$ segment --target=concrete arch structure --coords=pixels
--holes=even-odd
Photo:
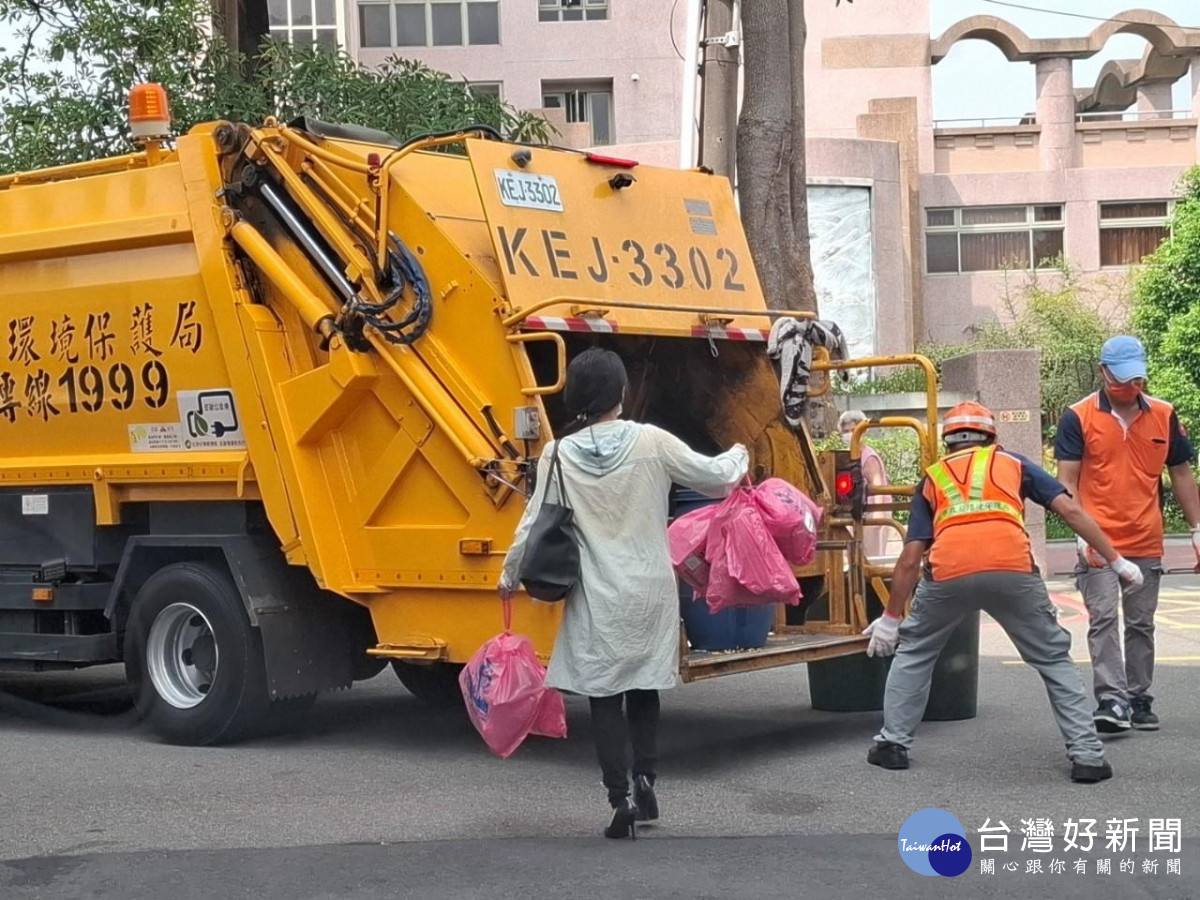
[[[1137,102],[1139,90],[1154,85],[1171,85],[1187,75],[1193,57],[1183,55],[1169,56],[1161,54],[1151,44],[1140,59],[1112,60],[1103,66],[1092,89],[1077,90],[1077,108],[1079,112],[1121,111]]]
[[[1111,38],[1119,34],[1134,34],[1144,38],[1156,52],[1165,56],[1188,56],[1200,53],[1200,33],[1183,29],[1171,18],[1151,10],[1133,9],[1118,14],[1095,28],[1086,37],[1064,38],[1031,38],[1019,27],[1002,18],[982,15],[969,17],[952,25],[930,44],[930,60],[934,65],[944,59],[955,44],[964,40],[985,40],[997,47],[1011,62],[1035,62],[1041,59],[1056,58],[1086,59],[1101,51]]]
[[[1130,9],[1099,25],[1083,38],[1030,38],[1023,30],[1004,19],[990,16],[971,16],[952,25],[929,45],[931,63],[936,64],[946,57],[956,43],[966,40],[984,40],[998,48],[1010,62],[1037,62],[1050,59],[1087,59],[1100,52],[1111,38],[1120,34],[1132,34],[1144,38],[1149,45],[1140,60],[1117,60],[1106,63],[1091,90],[1076,91],[1076,107],[1079,112],[1123,110],[1136,102],[1139,88],[1157,84],[1171,84],[1183,77],[1194,59],[1200,58],[1200,32],[1182,29],[1171,17],[1150,10]]]

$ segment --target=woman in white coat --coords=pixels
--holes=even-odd
[[[574,509],[574,525],[581,552],[581,581],[566,599],[563,619],[548,669],[547,685],[590,698],[595,743],[614,818],[604,833],[609,838],[634,837],[635,821],[658,818],[655,792],[659,691],[677,685],[680,618],[677,586],[670,561],[667,535],[669,490],[675,483],[712,497],[726,496],[748,473],[748,452],[740,445],[714,458],[692,452],[682,441],[657,427],[619,420],[628,379],[619,355],[597,348],[583,352],[569,365],[563,401],[576,419],[559,440],[546,448],[539,466],[537,484],[506,558],[499,591],[509,597],[519,587],[519,572],[528,532],[552,483],[547,460],[560,453],[568,505]],[[630,795],[628,750],[633,749],[633,799]]]

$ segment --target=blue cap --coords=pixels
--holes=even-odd
[[[1103,346],[1100,356],[1100,364],[1106,367],[1114,379],[1126,383],[1134,379],[1147,377],[1146,353],[1144,347],[1137,338],[1125,334],[1108,339]]]

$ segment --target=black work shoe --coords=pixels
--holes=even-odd
[[[1158,716],[1152,712],[1152,701],[1145,697],[1137,697],[1132,700],[1132,713],[1130,719],[1132,728],[1139,730],[1159,730],[1160,726]]]
[[[899,770],[909,768],[908,750],[900,744],[878,740],[868,753],[867,761],[872,765],[891,770]]]
[[[620,804],[614,808],[613,817],[610,824],[604,829],[604,837],[611,839],[621,839],[625,838],[636,839],[636,819],[637,811],[632,800],[627,797]]]
[[[634,778],[633,795],[633,800],[637,811],[636,820],[640,822],[656,821],[659,817],[659,808],[653,786],[646,775],[639,775]]]
[[[1076,762],[1072,762],[1071,775],[1071,781],[1078,783],[1090,784],[1113,778],[1113,771],[1108,761],[1104,761],[1099,765],[1087,765]]]
[[[1130,714],[1128,709],[1123,702],[1115,700],[1103,700],[1094,714],[1094,720],[1097,731],[1110,734],[1126,731],[1131,728]]]

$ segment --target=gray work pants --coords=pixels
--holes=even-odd
[[[1154,639],[1154,616],[1157,608],[1162,567],[1160,558],[1138,558],[1129,560],[1139,566],[1144,576],[1144,586],[1134,589],[1122,586],[1117,576],[1110,567],[1091,568],[1081,563],[1076,569],[1077,586],[1082,594],[1089,616],[1088,645],[1093,667],[1094,692],[1097,701],[1118,700],[1127,703],[1136,698],[1153,699],[1150,690],[1153,678],[1155,650]],[[1124,615],[1124,653],[1118,621],[1118,606]]]
[[[1099,765],[1103,759],[1103,749],[1095,728],[1092,712],[1080,673],[1070,656],[1071,636],[1058,622],[1041,575],[1010,572],[984,572],[942,582],[923,580],[918,587],[908,617],[900,624],[898,649],[888,674],[884,705],[884,727],[875,739],[911,747],[915,730],[924,714],[936,659],[964,615],[982,608],[1006,631],[1024,661],[1034,668],[1043,679],[1056,721],[1066,742],[1067,755],[1072,761],[1087,765]]]

